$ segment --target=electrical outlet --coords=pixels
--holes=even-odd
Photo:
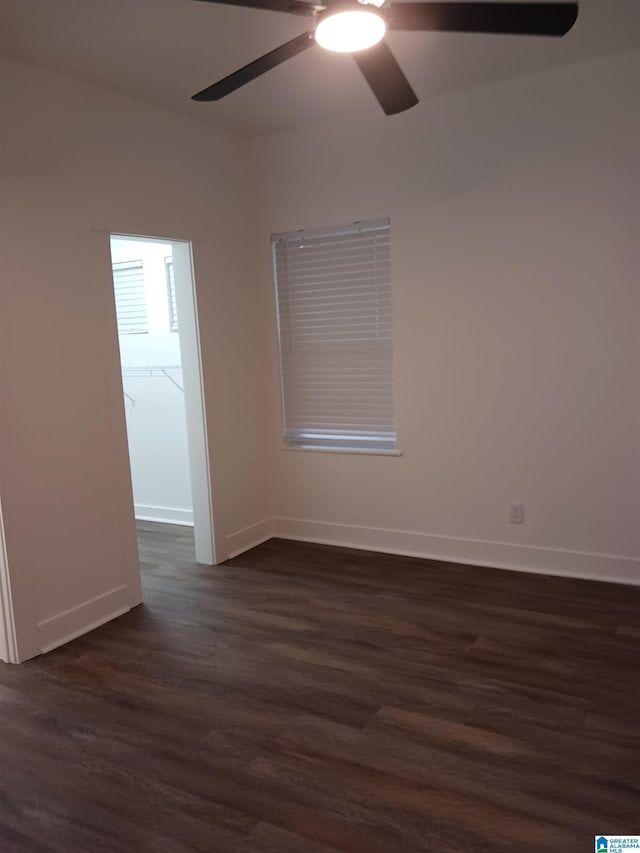
[[[509,509],[509,520],[511,524],[524,524],[524,505],[517,503],[511,503]]]

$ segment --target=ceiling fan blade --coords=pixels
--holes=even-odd
[[[383,41],[368,49],[354,53],[353,57],[366,80],[386,115],[392,115],[408,109],[416,105],[418,100],[409,83],[388,46]]]
[[[255,8],[270,11],[282,12],[291,14],[312,16],[316,15],[319,10],[324,8],[324,4],[317,4],[307,3],[302,0],[198,0],[204,2],[235,6],[240,7]]]
[[[401,2],[390,4],[389,30],[448,31],[555,36],[563,36],[571,29],[578,15],[578,3],[526,2]]]
[[[192,96],[192,100],[203,102],[219,100],[242,86],[297,55],[316,43],[313,33],[309,32],[300,35],[273,50]]]

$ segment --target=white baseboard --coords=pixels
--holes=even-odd
[[[125,613],[141,601],[131,601],[132,590],[125,584],[112,589],[63,612],[46,618],[37,624],[38,638],[38,648],[34,650],[33,654],[45,653],[76,638]],[[33,655],[21,655],[21,661]]]
[[[274,518],[272,522],[272,535],[287,539],[334,545],[494,568],[636,585],[640,585],[640,558],[634,558],[518,544],[450,537],[430,534],[289,518]]]
[[[256,546],[273,537],[273,519],[267,518],[234,532],[225,537],[226,550],[226,555],[225,559],[230,559]]]
[[[191,510],[157,506],[135,504],[134,510],[136,520],[176,524],[186,526],[193,526],[193,511]]]

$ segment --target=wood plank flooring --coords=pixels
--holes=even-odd
[[[594,834],[640,834],[640,588],[481,569],[274,539],[216,569],[195,565],[191,534],[186,528],[140,524],[145,605],[62,648],[19,667],[0,666],[0,852],[9,853],[166,852],[299,853],[421,851],[436,853],[562,853],[592,850]]]

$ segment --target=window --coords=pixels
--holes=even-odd
[[[116,262],[112,265],[116,307],[118,335],[133,334],[148,334],[148,326],[143,269],[143,264],[141,260]]]
[[[313,231],[299,231],[272,236],[273,255],[278,307],[282,396],[284,427],[283,439],[286,446],[365,450],[394,451],[396,446],[393,400],[392,304],[390,270],[390,225],[387,219],[370,222],[360,222],[344,227]]]
[[[173,333],[179,331],[176,301],[175,288],[174,271],[172,257],[165,257],[165,265],[167,289],[170,329]]]

